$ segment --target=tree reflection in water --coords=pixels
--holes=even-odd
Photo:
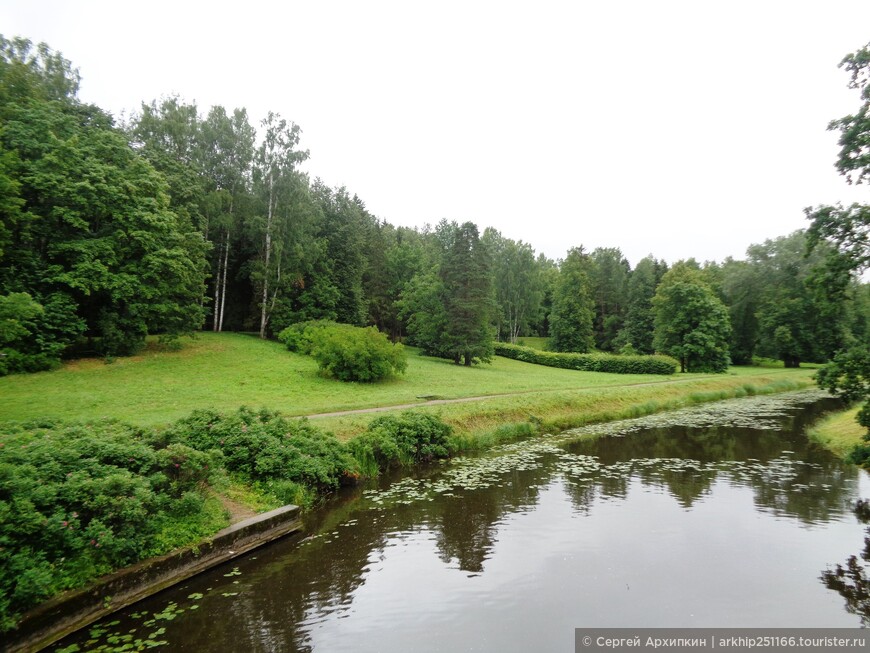
[[[862,627],[870,627],[870,581],[864,563],[870,563],[870,528],[868,528],[864,540],[864,550],[859,556],[864,562],[859,561],[858,556],[850,556],[845,565],[837,564],[834,570],[826,570],[822,572],[821,579],[828,588],[837,592],[846,600],[846,611],[860,617]],[[855,505],[855,513],[860,521],[865,524],[870,523],[870,501],[860,500]]]

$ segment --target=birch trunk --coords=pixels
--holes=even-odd
[[[263,277],[263,287],[261,311],[260,331],[259,334],[262,339],[266,338],[269,267],[271,248],[274,190],[274,183],[273,174],[270,170],[268,182],[269,195],[267,213],[267,219],[265,237],[264,270]]]

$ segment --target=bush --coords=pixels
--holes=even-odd
[[[146,557],[188,543],[177,539],[161,539],[164,549],[154,551],[154,539],[160,535],[161,525],[172,521],[196,528],[203,520],[199,485],[209,479],[214,457],[179,444],[157,451],[140,430],[111,420],[89,424],[33,423],[4,426],[0,436],[0,598],[0,631],[12,629],[19,613],[61,591],[81,585],[98,576]]]
[[[210,410],[199,410],[173,424],[163,435],[166,441],[183,444],[201,451],[218,450],[222,454],[226,469],[240,474],[252,482],[277,480],[290,481],[321,491],[337,487],[344,479],[354,478],[357,466],[345,447],[332,435],[319,430],[304,419],[291,421],[265,409],[255,412],[245,406],[232,414],[226,415]]]
[[[345,325],[336,325],[315,330],[310,336],[312,344],[311,354],[324,372],[342,381],[373,382],[405,371],[407,364],[407,357],[403,345],[391,343],[386,336],[373,327],[362,328]]]
[[[371,475],[399,466],[428,462],[438,458],[448,457],[452,451],[449,439],[451,428],[435,416],[411,411],[406,411],[397,416],[390,415],[377,418],[370,423],[366,432],[347,443],[350,451],[359,462],[364,473]]]
[[[0,295],[0,376],[13,373],[33,372],[51,369],[59,365],[61,354],[84,331],[84,321],[75,316],[76,305],[66,296],[60,293],[51,294],[41,305],[27,293],[12,293],[5,296]]]
[[[310,354],[312,349],[314,335],[321,330],[333,327],[339,324],[329,320],[311,320],[293,324],[282,330],[277,337],[290,351],[306,354]]]
[[[386,336],[373,327],[364,328],[323,320],[314,320],[291,325],[280,332],[277,338],[291,351],[312,355],[324,372],[340,380],[370,382],[379,380],[406,371],[407,357],[402,344],[392,344]]]
[[[531,363],[553,367],[584,371],[623,374],[652,374],[667,375],[674,374],[679,366],[679,362],[668,356],[655,355],[649,356],[645,355],[629,356],[606,354],[590,354],[550,352],[504,343],[495,343],[495,355]]]

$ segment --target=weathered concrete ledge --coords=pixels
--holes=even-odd
[[[27,653],[41,650],[69,634],[133,603],[272,541],[301,529],[298,506],[290,505],[252,517],[220,531],[210,538],[196,545],[177,550],[163,556],[146,560],[101,578],[85,588],[67,592],[42,604],[24,615],[17,629],[5,636],[10,638],[2,643],[1,649],[10,653]]]

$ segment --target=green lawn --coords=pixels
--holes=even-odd
[[[118,359],[110,365],[98,358],[71,362],[56,371],[0,378],[0,420],[46,417],[80,420],[109,416],[140,425],[165,424],[198,408],[230,410],[242,405],[273,408],[291,416],[424,402],[425,398],[457,398],[516,393],[530,393],[481,402],[490,406],[475,408],[478,404],[456,404],[441,410],[467,421],[479,412],[490,413],[493,409],[532,412],[534,407],[561,406],[570,411],[573,397],[606,388],[629,387],[631,396],[647,397],[636,388],[670,385],[686,386],[684,393],[715,386],[732,388],[748,382],[766,384],[779,377],[808,380],[811,371],[736,368],[728,375],[619,375],[548,368],[497,357],[493,363],[465,368],[440,359],[420,356],[411,348],[405,375],[376,384],[344,383],[321,376],[312,358],[288,352],[282,345],[248,335],[202,333],[194,340],[184,340],[181,351],[164,351],[154,342],[139,356]],[[359,429],[356,424],[347,427],[352,431]],[[497,419],[494,414],[484,422]]]
[[[811,427],[808,432],[808,436],[840,457],[846,457],[856,445],[863,443],[863,436],[867,431],[857,423],[856,418],[861,406],[855,406],[847,410],[830,414]]]
[[[516,344],[540,350],[549,351],[549,338],[545,337],[533,337],[530,336],[526,337],[520,337]]]

